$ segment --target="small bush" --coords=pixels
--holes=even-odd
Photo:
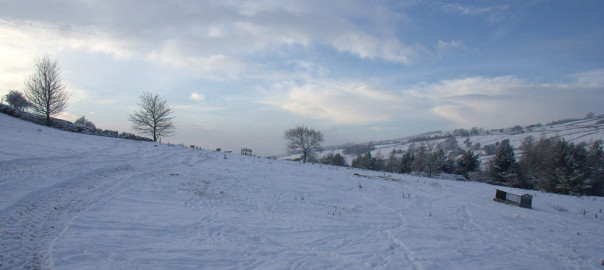
[[[84,127],[94,129],[96,129],[96,126],[90,121],[83,116],[82,116],[74,122],[75,125]]]

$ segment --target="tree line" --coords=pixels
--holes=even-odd
[[[351,167],[364,169],[398,173],[408,173],[419,172],[424,174],[428,177],[433,177],[441,173],[456,174],[468,177],[468,173],[478,170],[480,165],[479,155],[472,150],[462,150],[455,144],[448,144],[456,139],[452,136],[439,145],[432,142],[421,142],[418,146],[416,143],[412,143],[407,150],[402,153],[402,155],[397,155],[397,150],[392,150],[386,159],[379,152],[376,156],[372,156],[370,151],[362,155],[358,155],[351,161]]]
[[[538,190],[562,194],[579,195],[604,196],[604,153],[602,141],[598,140],[592,143],[573,143],[560,138],[542,138],[535,140],[531,135],[525,138],[518,150],[520,154],[518,159],[514,150],[507,139],[493,145],[485,145],[492,153],[493,157],[482,166],[478,154],[471,149],[465,150],[458,147],[454,135],[450,137],[438,144],[429,141],[418,144],[412,143],[407,151],[402,152],[394,150],[386,157],[379,153],[374,156],[369,152],[358,154],[352,160],[351,164],[347,164],[345,157],[338,153],[330,153],[312,161],[317,163],[396,173],[419,173],[428,177],[433,177],[442,173],[462,175],[469,180],[520,188]]]
[[[591,143],[582,142],[577,144],[558,138],[541,138],[537,140],[530,136],[524,139],[520,147],[521,157],[517,160],[507,140],[501,143],[496,154],[489,164],[487,173],[493,177],[496,183],[519,188],[542,190],[562,194],[603,196],[604,180],[604,153],[602,141],[598,140]]]

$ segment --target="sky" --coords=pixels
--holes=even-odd
[[[174,112],[177,132],[161,141],[237,152],[246,146],[261,156],[285,153],[284,130],[303,125],[324,132],[326,145],[394,139],[437,130],[478,127],[487,129],[549,122],[558,119],[583,117],[589,112],[604,114],[604,1],[418,1],[279,1],[275,0],[243,1],[230,0],[210,1],[22,1],[0,1],[0,96],[11,90],[23,91],[25,78],[34,71],[34,61],[47,54],[60,62],[63,79],[71,96],[67,110],[58,117],[73,121],[83,115],[99,128],[135,133],[128,119],[137,109],[138,97],[146,91],[163,97]]]

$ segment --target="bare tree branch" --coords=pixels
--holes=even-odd
[[[158,138],[164,136],[169,136],[173,134],[175,128],[171,110],[164,99],[161,99],[158,95],[154,95],[148,92],[144,92],[140,97],[139,106],[140,110],[129,116],[132,123],[132,129],[151,135],[153,137],[153,141],[157,141]]]
[[[32,111],[42,114],[46,116],[46,122],[50,127],[50,117],[64,111],[67,107],[67,103],[69,99],[69,95],[65,90],[65,85],[62,81],[61,76],[61,69],[57,61],[52,59],[48,54],[35,61],[36,70],[26,79],[25,84],[26,91],[25,92],[26,97],[31,105]]]
[[[298,126],[298,127],[291,129],[285,131],[284,137],[287,141],[286,149],[289,154],[302,154],[301,158],[305,164],[307,159],[314,154],[314,152],[320,151],[321,147],[320,145],[324,140],[323,135],[320,131],[316,131],[303,126]]]

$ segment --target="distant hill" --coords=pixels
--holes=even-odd
[[[486,130],[485,129],[475,128],[469,130],[463,129],[458,129],[451,131],[434,131],[412,136],[396,139],[355,144],[348,144],[337,146],[328,146],[317,156],[321,157],[329,153],[338,153],[343,154],[349,164],[356,155],[371,152],[371,156],[381,155],[386,157],[393,151],[400,155],[405,151],[413,144],[419,145],[422,142],[437,144],[444,142],[447,137],[454,136],[460,148],[466,150],[471,149],[478,153],[483,161],[491,158],[493,154],[489,152],[489,145],[493,145],[505,139],[509,139],[511,144],[516,151],[521,144],[522,140],[529,136],[533,136],[537,140],[542,137],[550,138],[555,137],[563,138],[565,141],[577,143],[584,142],[588,143],[597,140],[604,140],[604,115],[592,117],[588,119],[568,119],[555,121],[544,125],[540,124],[536,124],[523,127],[519,125],[507,128]]]

